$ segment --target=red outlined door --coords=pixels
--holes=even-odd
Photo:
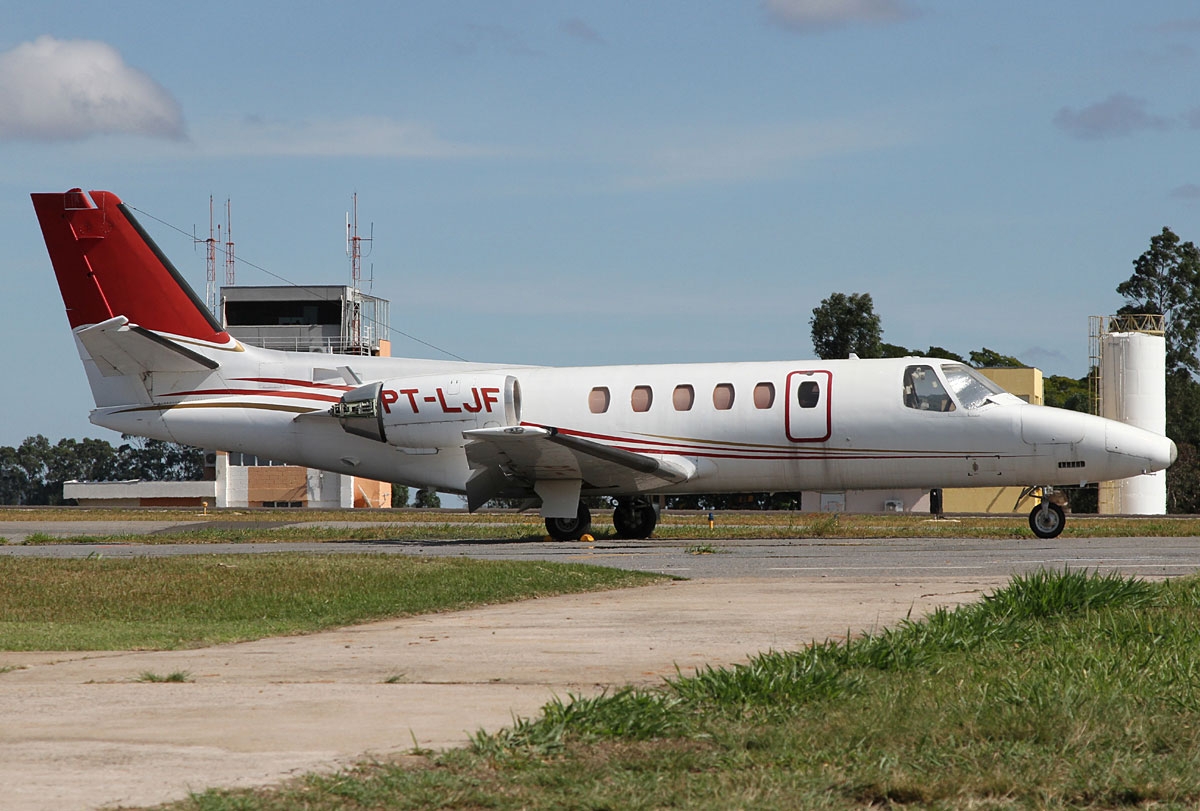
[[[795,442],[824,442],[830,438],[832,431],[832,405],[831,401],[832,373],[826,370],[808,370],[789,372],[786,385],[787,395],[785,403],[786,435],[789,440]]]

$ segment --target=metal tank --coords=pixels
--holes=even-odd
[[[1166,352],[1162,315],[1134,315],[1130,316],[1113,316],[1102,320],[1099,335],[1099,412],[1101,416],[1165,435],[1166,399],[1165,382]],[[1117,481],[1100,483],[1099,512],[1103,514],[1160,515],[1166,513],[1166,471],[1159,471]]]

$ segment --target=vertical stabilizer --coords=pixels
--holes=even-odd
[[[228,344],[229,336],[117,196],[110,192],[73,189],[64,193],[36,193],[31,195],[57,279],[71,327],[76,330],[124,316],[133,325],[153,331],[219,344]]]

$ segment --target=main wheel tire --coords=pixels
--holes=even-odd
[[[1029,516],[1029,525],[1036,536],[1045,539],[1053,539],[1060,535],[1065,525],[1065,515],[1061,506],[1052,502],[1047,502],[1033,508]]]
[[[556,541],[577,541],[591,529],[591,519],[590,510],[580,501],[576,518],[546,518],[545,523],[548,534]]]
[[[619,500],[613,515],[614,530],[619,538],[632,539],[641,539],[648,538],[653,532],[657,522],[657,514],[649,500],[642,498],[627,500]]]

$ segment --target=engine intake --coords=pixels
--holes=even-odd
[[[520,387],[516,377],[509,375],[480,374],[461,376],[436,375],[386,380],[363,385],[345,394],[329,411],[348,433],[401,447],[424,448],[452,447],[463,444],[462,433],[467,430],[517,425],[520,421]]]

